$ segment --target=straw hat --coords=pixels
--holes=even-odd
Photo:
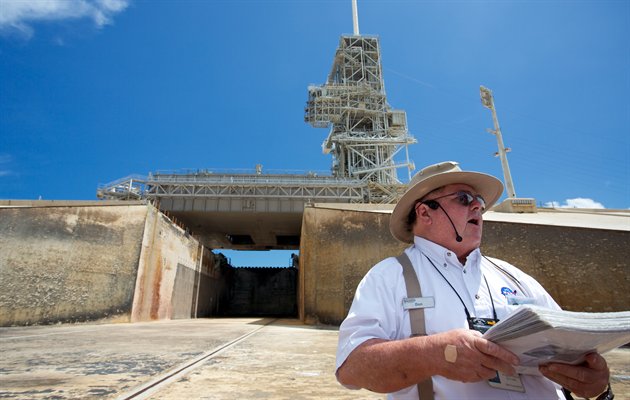
[[[412,179],[405,193],[395,207],[390,220],[390,231],[395,238],[405,243],[413,243],[413,236],[412,227],[408,225],[407,220],[409,213],[416,202],[430,192],[441,187],[451,184],[467,184],[483,197],[486,202],[486,210],[492,207],[502,194],[503,190],[503,185],[499,179],[487,174],[469,171],[462,171],[457,162],[447,161],[426,167],[417,173]]]

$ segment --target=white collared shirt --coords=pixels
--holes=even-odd
[[[422,296],[435,298],[435,307],[424,309],[427,336],[459,328],[468,328],[463,302],[472,317],[493,318],[493,302],[499,321],[511,312],[515,306],[509,305],[502,291],[506,288],[533,299],[536,305],[559,309],[557,304],[538,282],[512,265],[495,259],[491,260],[508,271],[518,280],[525,293],[507,276],[485,259],[477,249],[470,254],[463,266],[452,251],[422,238],[415,237],[414,245],[405,250],[421,283]],[[409,312],[402,307],[403,300],[407,295],[401,265],[392,257],[382,261],[373,267],[360,282],[347,317],[340,326],[336,368],[340,367],[354,349],[367,340],[375,338],[394,340],[409,338],[411,334]],[[436,400],[445,399],[523,400],[542,399],[564,399],[560,388],[542,376],[521,375],[525,393],[514,392],[490,387],[487,382],[465,383],[449,380],[440,376],[433,376],[433,386]],[[388,399],[418,399],[417,386],[413,385],[398,392],[388,395]]]

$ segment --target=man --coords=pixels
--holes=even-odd
[[[560,308],[549,294],[531,277],[505,262],[483,256],[480,252],[483,222],[482,213],[493,205],[503,193],[503,185],[497,178],[482,173],[462,171],[456,162],[444,162],[425,168],[414,176],[407,190],[394,209],[390,222],[390,232],[400,241],[412,244],[404,252],[411,264],[392,257],[381,261],[370,270],[359,284],[349,314],[340,327],[336,374],[340,383],[349,388],[365,388],[372,391],[389,394],[389,399],[536,399],[566,399],[562,388],[577,397],[609,399],[609,372],[605,359],[596,353],[589,354],[582,365],[551,364],[540,367],[541,376],[515,374],[515,368],[519,361],[517,356],[498,345],[483,339],[481,332],[507,315],[516,307],[509,297],[525,299],[540,306]],[[425,335],[413,337],[409,312],[414,309],[423,309]],[[405,268],[416,273],[412,279],[420,282],[421,297],[409,298],[403,272]]]

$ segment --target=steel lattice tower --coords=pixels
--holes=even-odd
[[[330,131],[322,146],[324,153],[332,153],[333,157],[332,174],[337,177],[352,178],[381,187],[381,191],[389,192],[396,191],[400,182],[397,177],[397,168],[406,167],[410,170],[414,169],[413,163],[408,160],[407,146],[417,142],[407,131],[406,112],[392,109],[387,102],[383,81],[379,41],[377,37],[360,36],[355,33],[351,36],[342,36],[334,58],[333,65],[325,85],[308,87],[308,99],[305,111],[305,121],[316,127],[330,127]],[[404,147],[406,160],[397,164],[394,158]]]

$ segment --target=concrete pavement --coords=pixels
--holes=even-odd
[[[0,364],[0,398],[23,399],[153,398],[158,399],[229,399],[252,398],[283,399],[334,398],[383,398],[365,391],[355,392],[344,389],[336,382],[333,374],[337,333],[335,329],[307,326],[295,320],[252,319],[207,319],[160,321],[147,323],[89,324],[0,328],[0,346],[2,353]]]
[[[0,328],[0,399],[79,399],[98,398],[121,399],[238,399],[243,398],[276,399],[380,399],[384,397],[364,390],[352,391],[342,388],[333,377],[337,332],[335,328],[304,325],[298,320],[242,319],[204,319],[163,321],[146,323],[88,324]],[[613,387],[619,399],[630,398],[630,349],[624,348],[605,354],[613,372]]]

